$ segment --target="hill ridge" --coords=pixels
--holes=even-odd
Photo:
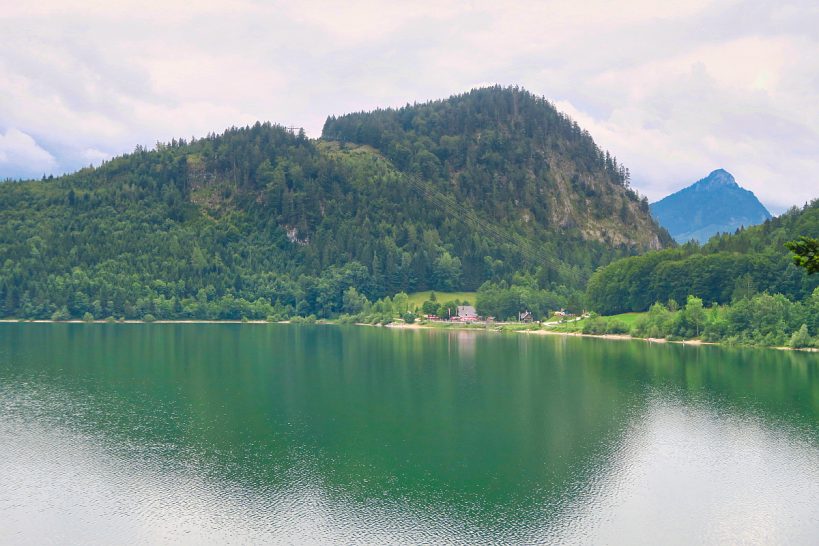
[[[475,289],[485,281],[511,281],[516,273],[529,273],[542,288],[577,293],[595,268],[620,257],[671,244],[670,238],[649,216],[647,202],[628,187],[628,171],[595,145],[590,136],[544,100],[517,88],[491,87],[420,105],[328,118],[323,137],[315,140],[270,123],[260,123],[191,141],[175,140],[149,151],[140,147],[99,167],[52,179],[0,185],[0,306],[1,315],[47,318],[64,307],[69,315],[183,318],[228,318],[302,315],[335,316],[348,309],[345,295],[351,288],[371,299],[401,291]]]

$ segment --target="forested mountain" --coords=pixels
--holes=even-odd
[[[648,204],[629,189],[629,171],[606,152],[601,151],[586,132],[543,99],[516,89],[489,88],[441,101],[401,108],[354,114],[327,119],[322,138],[372,146],[401,170],[412,173],[430,182],[433,187],[453,196],[460,206],[472,208],[482,216],[515,226],[521,233],[548,241],[550,253],[560,255],[557,247],[564,236],[603,243],[608,247],[658,248],[671,242],[668,235],[660,231],[647,213]],[[539,231],[544,227],[549,229],[549,236]]]
[[[801,209],[795,208],[779,217],[771,219],[760,225],[744,229],[734,234],[723,234],[715,237],[702,247],[692,244],[617,261],[595,273],[588,283],[587,300],[593,309],[604,314],[646,310],[655,302],[666,302],[671,299],[681,304],[690,295],[697,296],[707,303],[727,303],[759,292],[780,293],[795,301],[807,299],[819,284],[819,275],[809,275],[805,269],[795,266],[785,243],[801,236],[819,237],[819,199]]]
[[[159,318],[257,318],[315,314],[323,317],[350,311],[361,294],[371,299],[403,290],[476,288],[486,280],[501,281],[527,271],[544,290],[580,291],[594,268],[618,258],[672,243],[650,217],[647,202],[628,188],[628,173],[573,122],[556,111],[550,103],[516,88],[485,88],[442,101],[327,119],[322,138],[315,141],[275,125],[259,123],[190,142],[175,140],[150,151],[138,147],[135,152],[64,177],[0,184],[0,315],[45,318],[54,315],[139,318],[149,313]]]
[[[666,197],[650,206],[652,215],[666,229],[677,242],[684,243],[693,240],[704,243],[717,233],[732,233],[740,228],[757,225],[771,218],[771,214],[751,191],[741,188],[730,173],[719,168],[692,185]]]

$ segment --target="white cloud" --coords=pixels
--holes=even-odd
[[[819,8],[811,0],[694,0],[682,3],[641,0],[627,2],[554,0],[545,2],[429,1],[390,3],[365,0],[340,3],[313,1],[298,2],[226,1],[77,2],[46,0],[31,6],[6,6],[0,17],[5,52],[0,58],[0,127],[16,127],[53,154],[52,171],[71,170],[101,157],[131,151],[135,144],[203,134],[259,119],[304,127],[316,137],[327,115],[442,97],[469,89],[477,82],[517,84],[553,100],[586,127],[598,141],[630,167],[636,186],[654,199],[690,183],[717,167],[726,168],[776,210],[819,196],[817,150],[819,146]],[[0,165],[0,178],[10,172],[6,162]]]
[[[0,168],[6,172],[8,177],[14,176],[35,175],[47,173],[56,167],[56,161],[50,153],[39,146],[31,136],[15,128],[11,128],[0,134]]]
[[[83,155],[88,162],[95,165],[100,163],[104,160],[110,158],[111,154],[94,148],[87,148],[83,153]]]
[[[569,100],[557,103],[594,135],[603,146],[614,150],[635,172],[635,182],[654,200],[702,177],[714,168],[723,167],[734,173],[740,183],[754,190],[761,199],[777,210],[819,195],[819,181],[812,175],[819,170],[819,110],[815,103],[818,90],[809,86],[800,72],[814,74],[819,69],[818,48],[802,39],[777,36],[741,38],[692,49],[679,56],[623,69],[611,68],[589,81],[591,93],[607,97],[601,115],[588,114]]]

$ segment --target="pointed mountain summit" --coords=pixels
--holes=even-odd
[[[716,188],[728,187],[731,188],[740,188],[733,176],[725,170],[720,168],[711,172],[707,177],[695,183],[689,187],[697,191],[705,191]]]
[[[665,227],[677,242],[683,243],[693,239],[703,243],[715,234],[723,232],[732,232],[742,226],[746,227],[762,223],[772,217],[770,213],[752,192],[739,186],[732,175],[724,169],[718,169],[690,186],[668,196],[650,206],[651,213],[660,224]]]

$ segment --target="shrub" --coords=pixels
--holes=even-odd
[[[51,315],[51,321],[62,321],[69,320],[71,317],[69,312],[66,306],[63,306]]]
[[[606,329],[606,333],[613,334],[625,334],[629,333],[629,327],[624,321],[613,319],[608,322]]]
[[[811,341],[806,324],[802,324],[799,330],[795,331],[791,337],[788,345],[792,348],[803,348],[811,346]]]
[[[93,322],[95,320],[93,314],[89,313],[91,312],[87,312],[83,314],[82,320],[87,323]]]
[[[607,329],[607,325],[606,320],[599,316],[595,316],[588,319],[584,322],[582,330],[582,334],[591,334],[596,335],[605,334]]]
[[[151,314],[149,313],[144,315],[142,321],[148,323],[153,322],[157,319]]]
[[[342,314],[338,319],[338,323],[343,325],[350,324],[355,324],[359,319],[358,315]]]
[[[428,300],[423,302],[422,307],[422,312],[426,315],[433,315],[437,313],[438,309],[438,304],[434,301]]]

